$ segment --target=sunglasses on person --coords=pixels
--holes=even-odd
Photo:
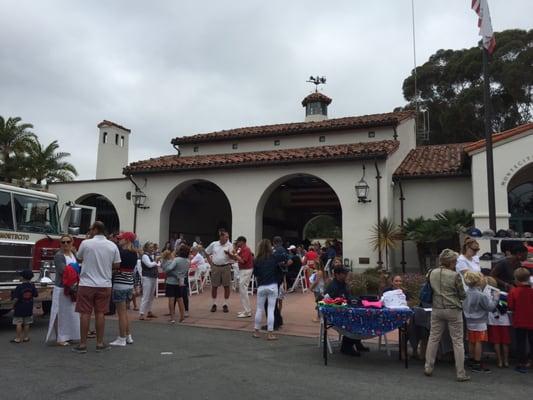
[[[67,241],[61,241],[61,244],[69,244],[73,242],[69,240]]]

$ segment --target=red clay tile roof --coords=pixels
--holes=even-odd
[[[129,132],[131,132],[131,130],[113,122],[108,120],[104,120],[98,124],[97,127],[99,128],[107,126],[113,126],[126,131]]]
[[[135,162],[124,168],[124,174],[147,173],[209,169],[244,167],[300,163],[308,163],[355,160],[378,158],[385,158],[398,148],[400,142],[392,140],[386,140],[373,142],[350,144],[310,147],[304,148],[249,152],[208,155],[186,156],[171,155]]]
[[[493,144],[497,143],[503,140],[507,139],[525,132],[529,130],[533,130],[533,123],[526,123],[528,124],[521,125],[512,129],[494,134],[492,138]],[[485,139],[483,139],[478,141],[471,144],[465,148],[465,151],[469,153],[473,151],[481,149],[485,147]]]
[[[303,108],[304,107],[308,104],[314,102],[322,102],[328,105],[332,102],[332,99],[325,95],[319,92],[314,92],[303,99],[302,104]]]
[[[174,145],[208,142],[233,139],[284,136],[306,133],[353,129],[372,128],[386,126],[397,126],[400,122],[413,116],[413,111],[402,111],[353,117],[329,119],[322,121],[291,123],[239,128],[189,136],[177,137],[170,142]]]
[[[458,143],[454,144],[435,145],[421,146],[411,150],[394,173],[394,178],[411,178],[434,177],[461,176],[469,176],[469,171],[466,164],[467,158],[464,148],[471,143]]]

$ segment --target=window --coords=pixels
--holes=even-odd
[[[120,143],[120,147],[124,147],[124,140],[125,140],[124,136],[121,136]]]
[[[104,144],[107,143],[107,138],[108,134],[107,132],[103,132],[103,139],[102,141]]]
[[[51,200],[15,194],[14,198],[16,221],[17,230],[23,232],[29,232],[48,233],[55,234],[59,233],[58,224],[57,203]]]
[[[119,135],[117,134],[115,134],[115,145],[119,145]]]
[[[193,152],[197,153],[198,151],[199,153],[199,146],[194,146],[193,148]]]
[[[280,144],[280,140],[275,140],[274,142],[274,146],[279,146]]]
[[[13,219],[10,193],[6,192],[0,192],[0,229],[5,230],[13,230]]]
[[[326,141],[326,140],[325,136],[320,136],[319,138],[319,142],[321,142],[321,143]]]
[[[238,149],[238,145],[239,144],[236,143],[232,144],[232,149]]]
[[[375,132],[373,131],[369,131],[368,134],[368,138],[375,138]]]

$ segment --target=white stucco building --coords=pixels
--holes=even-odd
[[[386,217],[400,224],[403,218],[432,217],[438,212],[455,208],[473,211],[477,227],[486,228],[488,223],[484,142],[416,147],[415,119],[411,112],[396,112],[355,117],[327,119],[327,108],[332,100],[320,93],[312,93],[301,103],[306,109],[306,122],[249,127],[173,138],[169,147],[172,154],[152,159],[126,163],[130,130],[108,120],[98,124],[99,149],[96,180],[50,184],[50,191],[59,195],[61,202],[72,201],[97,207],[101,219],[114,230],[136,230],[141,241],[151,240],[164,244],[174,232],[184,233],[191,241],[198,235],[204,243],[214,239],[218,228],[227,228],[233,237],[244,235],[252,247],[262,238],[280,235],[292,242],[305,240],[308,223],[320,216],[327,216],[342,232],[343,254],[357,269],[375,266],[380,260],[380,254],[372,250],[368,240],[378,219]],[[521,231],[533,231],[533,123],[494,135],[494,150],[498,228],[508,228],[510,223]],[[405,261],[408,268],[418,268],[417,255],[413,244],[406,242]],[[366,202],[358,201],[354,187],[363,177],[369,188]],[[147,196],[143,207],[135,207],[132,198],[141,193]],[[515,195],[524,197],[512,216],[513,205],[507,203]],[[393,265],[400,267],[400,256],[396,253]]]

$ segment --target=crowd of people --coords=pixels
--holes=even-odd
[[[190,246],[182,235],[175,235],[160,252],[156,244],[147,241],[141,249],[134,232],[124,232],[106,237],[104,224],[97,221],[91,226],[88,236],[75,251],[73,237],[63,234],[60,239],[61,247],[54,257],[55,279],[47,342],[55,341],[60,347],[76,343],[72,350],[79,353],[87,353],[87,338],[96,336],[96,351],[103,351],[112,346],[126,346],[134,342],[128,318],[128,309],[132,303],[141,320],[158,318],[152,311],[153,300],[156,294],[160,270],[165,273],[165,295],[168,299],[169,323],[176,324],[176,304],[179,323],[188,316],[189,306],[188,280],[192,273],[211,283],[211,312],[217,312],[220,306],[224,313],[228,313],[232,281],[237,281],[242,309],[236,314],[236,318],[252,318],[249,289],[251,278],[258,282],[253,338],[261,338],[261,330],[266,331],[266,340],[277,340],[276,330],[283,324],[282,312],[284,295],[292,289],[297,278],[305,279],[317,303],[325,297],[353,299],[346,282],[349,271],[343,264],[339,242],[327,242],[324,248],[318,243],[297,246],[284,243],[281,237],[261,240],[255,254],[241,235],[232,243],[226,230],[219,230],[219,238],[204,248],[198,236]],[[466,372],[464,342],[468,344],[468,367],[472,372],[489,373],[490,369],[482,363],[483,343],[490,342],[494,347],[499,368],[509,367],[509,350],[513,327],[518,361],[515,371],[526,372],[531,365],[533,349],[533,280],[529,270],[521,266],[529,251],[522,242],[502,242],[501,249],[506,256],[490,269],[482,269],[478,253],[481,247],[475,238],[466,237],[459,254],[447,248],[439,255],[439,266],[426,274],[431,295],[431,326],[425,357],[425,375],[433,374],[439,343],[447,327],[453,346],[457,379],[464,382],[470,379]],[[33,312],[33,298],[38,294],[31,282],[31,271],[23,271],[21,282],[12,294],[15,301],[13,322],[16,327],[15,343],[28,342]],[[104,342],[105,315],[113,303],[116,309],[119,329],[117,339],[108,344]],[[341,353],[352,356],[359,356],[368,349],[360,341],[343,336]],[[404,292],[401,275],[395,275],[383,292],[398,291],[408,300],[409,294]],[[93,312],[95,317],[95,332],[89,329]],[[221,306],[218,297],[218,287],[224,288]],[[141,296],[140,306],[137,310],[137,296]],[[313,272],[302,276],[301,271]]]
[[[453,346],[457,380],[466,381],[470,379],[466,372],[464,343],[468,343],[467,364],[470,371],[478,373],[491,373],[490,369],[482,363],[483,344],[489,341],[494,347],[499,368],[509,368],[509,349],[512,339],[511,328],[514,329],[515,349],[518,360],[515,370],[524,374],[530,368],[533,355],[533,293],[531,272],[522,266],[529,251],[523,243],[515,241],[502,241],[501,250],[506,256],[491,268],[482,269],[477,254],[481,248],[475,238],[467,237],[463,243],[460,255],[449,248],[441,252],[439,259],[439,266],[428,273],[427,278],[432,290],[432,307],[430,333],[426,350],[425,375],[432,376],[439,344],[446,327],[449,332]]]
[[[211,286],[211,312],[216,312],[220,306],[224,313],[228,313],[232,282],[237,281],[242,310],[237,313],[236,318],[249,318],[253,316],[248,292],[251,280],[257,280],[257,301],[254,337],[258,337],[261,329],[267,330],[267,340],[277,340],[274,332],[284,323],[281,314],[284,295],[292,286],[303,264],[322,274],[324,264],[340,265],[340,241],[327,242],[324,248],[318,243],[309,244],[306,251],[303,245],[285,245],[280,237],[261,241],[255,257],[244,236],[240,236],[232,243],[226,230],[219,230],[219,238],[204,248],[199,236],[189,245],[182,234],[174,234],[161,250],[153,242],[147,242],[141,247],[134,232],[113,233],[106,237],[104,223],[96,221],[90,228],[86,239],[75,249],[73,237],[67,234],[60,236],[60,248],[54,256],[55,274],[49,325],[45,342],[53,342],[60,346],[75,344],[73,352],[87,353],[87,338],[96,338],[96,351],[103,351],[112,346],[126,346],[134,342],[127,312],[133,304],[133,310],[139,312],[139,320],[158,318],[152,311],[153,301],[158,290],[160,273],[164,273],[165,295],[168,299],[168,320],[171,324],[184,321],[189,312],[189,277],[197,272],[203,285],[208,279]],[[29,342],[29,327],[33,321],[33,297],[38,294],[31,281],[32,275],[25,278],[12,294],[15,301],[13,322],[17,328],[13,343]],[[104,343],[105,316],[112,310],[118,317],[118,334],[116,339],[108,344]],[[325,275],[321,275],[312,286],[317,295],[324,292]],[[223,287],[222,305],[218,304],[218,287]],[[94,330],[90,329],[92,314],[94,314]],[[262,315],[266,313],[266,324],[262,326]],[[25,270],[22,275],[31,273]]]

